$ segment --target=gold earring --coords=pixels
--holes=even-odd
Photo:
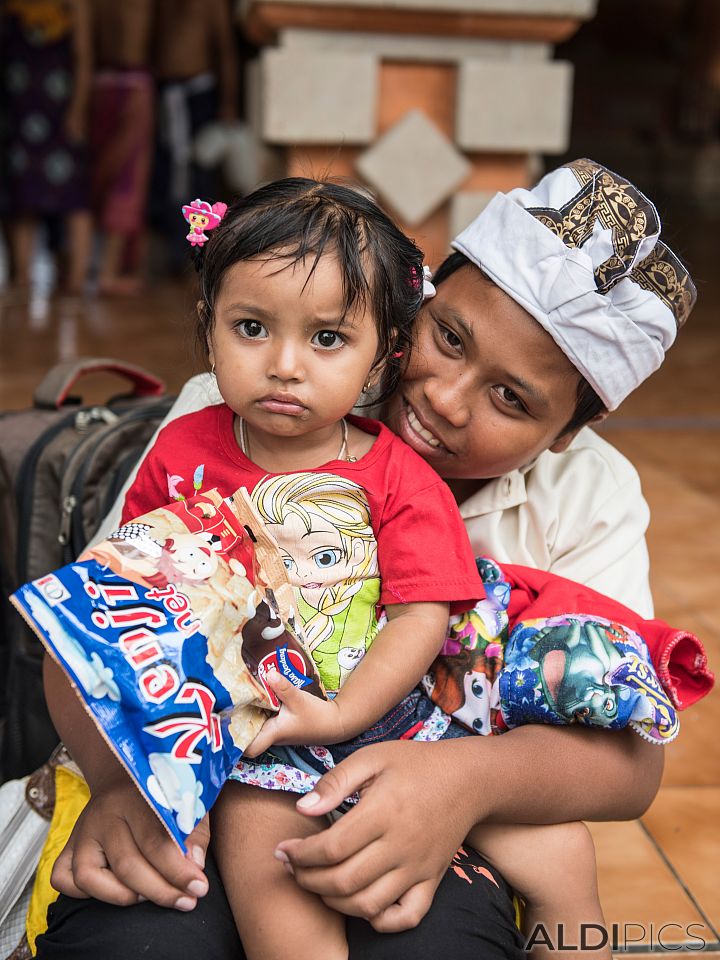
[[[211,366],[211,371],[210,371],[212,376],[215,376],[215,363],[213,362]]]

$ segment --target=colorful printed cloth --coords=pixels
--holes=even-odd
[[[477,733],[498,732],[527,723],[580,724],[618,730],[629,725],[649,742],[668,743],[679,733],[679,723],[674,705],[657,677],[646,642],[638,632],[620,622],[592,614],[573,613],[523,619],[511,624],[508,610],[513,590],[500,569],[488,559],[478,561],[487,596],[471,612],[452,619],[449,637],[424,686],[431,698],[463,725]]]

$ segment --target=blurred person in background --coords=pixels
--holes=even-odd
[[[92,225],[87,188],[86,132],[91,66],[90,13],[87,0],[4,0],[0,5],[0,44],[6,136],[5,144],[7,201],[5,215],[11,255],[11,279],[18,288],[28,289],[38,228],[44,220],[60,220],[65,227],[63,245],[67,253],[67,269],[62,271],[61,287],[68,293],[82,293],[86,281],[92,235]]]
[[[158,108],[157,141],[150,202],[153,222],[163,235],[168,245],[171,270],[180,271],[186,266],[186,244],[178,228],[179,208],[191,197],[211,198],[217,193],[214,171],[204,169],[194,162],[193,153],[194,140],[202,128],[218,120],[230,123],[237,119],[238,69],[230,0],[155,0],[153,55],[153,71],[157,82]]]
[[[154,3],[150,0],[91,0],[96,71],[93,78],[90,117],[91,188],[93,210],[103,238],[98,280],[98,293],[108,295],[132,295],[140,290],[139,267],[143,246],[148,187],[154,140],[154,88],[148,61]]]

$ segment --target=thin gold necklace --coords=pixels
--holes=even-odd
[[[347,424],[344,418],[341,420],[342,442],[335,460],[345,460],[349,462],[356,462],[356,458],[348,455],[348,433]],[[249,441],[247,433],[246,423],[243,418],[238,418],[239,424],[239,441],[241,450],[248,459],[252,459],[249,450]]]

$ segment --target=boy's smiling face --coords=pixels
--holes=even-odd
[[[560,435],[574,413],[580,374],[546,331],[524,309],[471,265],[461,267],[438,286],[436,296],[424,305],[417,323],[416,342],[401,387],[391,402],[388,424],[444,478],[489,479],[498,477],[526,464],[546,449],[563,450],[575,434]]]

